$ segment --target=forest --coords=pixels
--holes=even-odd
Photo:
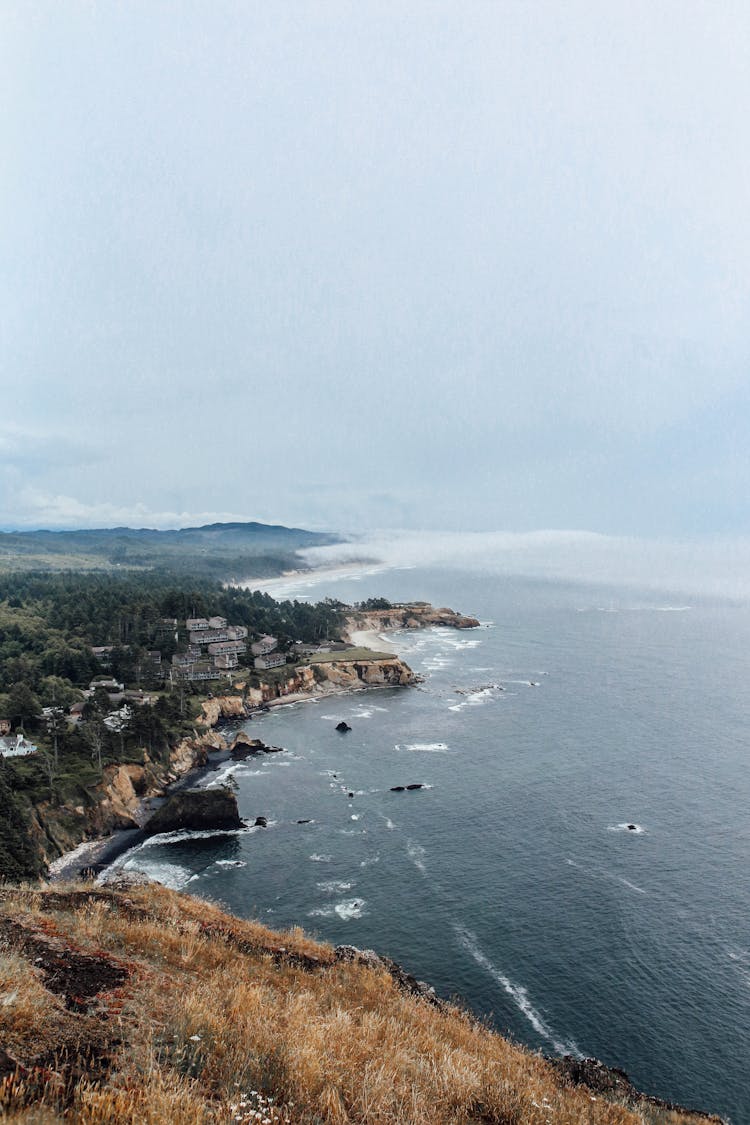
[[[98,783],[107,764],[139,760],[145,747],[152,760],[167,761],[170,747],[192,731],[202,696],[197,685],[186,684],[174,689],[158,673],[148,654],[157,649],[165,662],[186,643],[185,618],[218,615],[248,628],[250,634],[273,633],[284,651],[295,641],[315,642],[340,636],[346,606],[330,599],[314,605],[297,601],[276,601],[267,593],[227,587],[210,578],[185,578],[158,572],[14,572],[0,576],[0,714],[38,746],[38,752],[28,757],[0,758],[0,876],[15,879],[39,874],[38,851],[24,844],[32,807],[42,802],[85,804],[87,790]],[[102,687],[84,698],[91,679],[111,674],[127,687],[152,690],[154,706],[135,706],[123,717]],[[66,714],[74,702],[83,702],[83,721],[72,726]],[[91,646],[114,646],[106,665],[100,664]]]

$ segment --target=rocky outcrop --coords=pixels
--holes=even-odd
[[[405,686],[417,683],[418,679],[406,663],[397,657],[388,658],[379,657],[371,660],[358,659],[354,660],[341,659],[313,665],[316,678],[323,687],[327,684],[339,690],[348,690],[371,686]]]
[[[209,727],[215,727],[223,720],[241,719],[247,717],[247,709],[245,701],[241,695],[223,695],[202,702],[203,724]]]
[[[372,610],[353,613],[346,618],[346,636],[350,637],[354,631],[373,631],[377,632],[407,628],[422,628],[441,626],[459,629],[479,628],[480,622],[474,617],[460,614],[448,607],[436,608],[428,603],[411,603],[380,610]]]
[[[252,754],[281,752],[283,748],[269,745],[259,739],[249,737],[246,732],[241,731],[237,733],[230,746],[230,751],[231,755],[234,760],[241,760]]]
[[[148,835],[185,829],[194,830],[230,830],[242,827],[243,823],[239,815],[236,797],[230,790],[223,787],[208,789],[184,789],[170,795],[162,807],[155,812],[145,825],[144,829]]]
[[[706,1112],[687,1109],[674,1103],[643,1093],[636,1088],[623,1070],[615,1067],[609,1067],[596,1058],[577,1058],[570,1056],[548,1058],[548,1060],[560,1076],[573,1086],[584,1086],[599,1096],[641,1112],[656,1108],[677,1114],[688,1114],[692,1117],[721,1125],[721,1118]]]

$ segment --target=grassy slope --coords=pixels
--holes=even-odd
[[[25,1066],[0,1086],[0,1111],[8,1121],[43,1123],[64,1120],[101,1125],[118,1122],[181,1125],[234,1121],[437,1125],[462,1122],[528,1125],[625,1125],[641,1121],[668,1125],[706,1120],[649,1106],[638,1112],[610,1103],[586,1089],[564,1086],[549,1063],[506,1042],[454,1007],[436,1006],[403,992],[385,968],[341,961],[330,947],[316,943],[297,930],[278,935],[256,923],[237,920],[205,902],[153,885],[114,890],[85,887],[0,891],[0,1043],[0,1074],[12,1072],[15,1059]]]

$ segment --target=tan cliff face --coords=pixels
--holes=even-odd
[[[407,664],[398,658],[388,659],[383,658],[370,661],[359,660],[353,661],[333,661],[315,666],[315,670],[323,685],[328,684],[341,688],[355,689],[370,686],[407,686],[417,682],[417,678]]]

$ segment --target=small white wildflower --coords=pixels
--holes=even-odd
[[[196,1034],[190,1037],[190,1041],[196,1042],[200,1042],[202,1037]]]

